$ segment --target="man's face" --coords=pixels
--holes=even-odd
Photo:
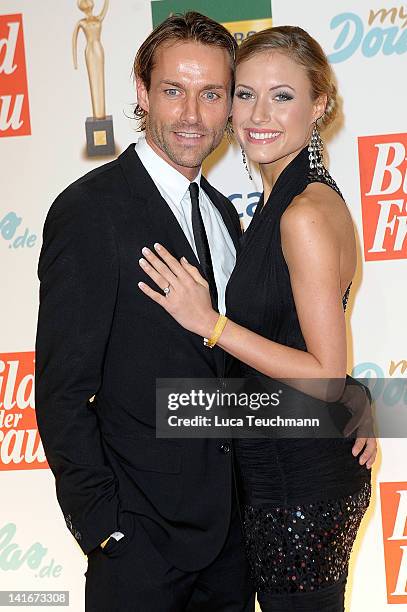
[[[220,144],[231,109],[231,68],[229,54],[225,49],[200,43],[172,41],[160,46],[155,53],[155,61],[151,76],[151,82],[149,92],[140,79],[137,79],[137,95],[139,105],[148,112],[146,134],[147,141],[157,153],[180,172],[192,180],[197,175],[201,162]]]

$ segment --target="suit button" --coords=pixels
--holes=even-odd
[[[219,448],[221,449],[219,450],[225,454],[226,454],[230,452],[230,444],[226,442],[224,443],[222,443]]]
[[[73,528],[71,520],[71,515],[69,514],[64,517],[65,519],[66,524],[70,531],[71,529],[71,532]]]

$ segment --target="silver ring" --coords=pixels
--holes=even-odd
[[[170,292],[170,285],[169,285],[163,289],[164,294],[165,292],[166,298]]]

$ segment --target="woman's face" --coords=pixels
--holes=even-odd
[[[304,68],[283,52],[273,51],[259,53],[238,65],[236,72],[236,89],[233,104],[233,128],[240,145],[244,148],[249,159],[260,164],[270,163],[292,154],[296,154],[308,143],[312,130],[313,122],[323,114],[327,97],[313,102],[311,95],[311,84]]]

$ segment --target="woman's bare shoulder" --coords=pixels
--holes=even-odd
[[[349,229],[352,223],[352,219],[347,204],[339,194],[329,186],[323,183],[319,183],[315,182],[308,185],[300,194],[295,197],[284,212],[281,219],[281,230],[288,229],[288,225],[301,225],[316,222],[324,223],[327,229],[337,230],[343,228]]]

